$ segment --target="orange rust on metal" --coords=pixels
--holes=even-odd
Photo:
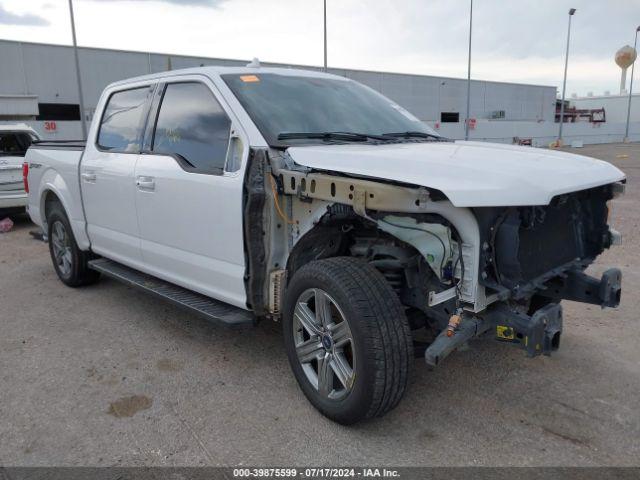
[[[448,337],[452,337],[457,329],[459,325],[461,320],[461,316],[456,314],[455,314],[450,317],[450,319],[447,328],[447,335]]]

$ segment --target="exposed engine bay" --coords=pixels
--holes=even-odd
[[[262,186],[268,199],[262,207],[260,222],[268,224],[273,244],[262,250],[271,266],[267,291],[261,293],[266,315],[278,317],[278,291],[299,267],[313,260],[338,256],[349,256],[363,259],[382,273],[404,305],[412,330],[425,329],[433,335],[424,356],[429,364],[436,365],[449,353],[473,337],[492,331],[497,339],[518,344],[530,355],[547,354],[558,347],[562,325],[561,299],[567,299],[610,307],[616,307],[620,301],[621,275],[618,269],[608,270],[600,280],[583,272],[605,249],[620,242],[620,235],[608,225],[609,201],[624,191],[624,183],[609,184],[554,197],[549,205],[464,208],[454,207],[441,192],[425,188],[302,169],[281,159],[272,159],[264,168]],[[282,240],[283,249],[274,248]]]

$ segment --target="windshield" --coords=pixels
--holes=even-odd
[[[24,156],[32,142],[32,138],[27,132],[0,132],[0,156]]]
[[[327,141],[347,142],[369,137],[378,137],[385,134],[398,134],[408,132],[417,136],[422,133],[422,139],[438,137],[436,133],[406,110],[368,87],[346,79],[283,75],[272,73],[258,74],[226,74],[221,76],[233,92],[270,145],[279,147]],[[346,135],[321,136],[322,133],[359,134],[360,139]]]

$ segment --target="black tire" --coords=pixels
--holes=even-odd
[[[67,216],[61,204],[57,202],[51,206],[47,216],[47,230],[50,255],[55,271],[62,282],[71,287],[78,287],[94,283],[98,280],[100,276],[99,272],[89,269],[87,262],[93,258],[92,253],[80,250],[77,244]],[[67,266],[60,265],[56,257],[54,242],[55,235],[53,230],[62,228],[64,232],[68,237],[66,245],[69,252]]]
[[[322,414],[341,424],[352,424],[362,420],[384,415],[398,404],[407,387],[413,356],[413,349],[410,328],[402,306],[397,296],[380,272],[363,261],[347,257],[337,257],[308,263],[298,270],[289,283],[285,296],[283,323],[285,347],[294,375],[306,397]],[[321,395],[318,388],[319,379],[314,387],[298,357],[296,347],[302,340],[296,338],[294,330],[302,324],[299,320],[294,320],[294,312],[300,300],[311,289],[320,289],[328,294],[340,310],[348,324],[352,340],[350,353],[355,363],[350,383],[351,388],[344,398],[334,399]],[[327,349],[322,338],[320,346]]]

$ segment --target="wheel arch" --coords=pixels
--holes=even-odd
[[[84,216],[81,205],[73,206],[68,198],[70,194],[65,195],[65,191],[69,192],[65,182],[59,174],[55,173],[52,178],[43,178],[43,180],[38,203],[42,226],[41,227],[46,231],[48,227],[47,218],[54,203],[60,204],[68,218],[78,246],[82,250],[90,250],[90,243],[85,228]],[[74,213],[75,209],[80,211],[80,218]],[[79,203],[82,200],[78,199]]]
[[[289,253],[286,263],[287,278],[291,279],[297,270],[309,262],[339,256],[350,256],[348,250],[348,236],[342,233],[339,226],[331,223],[323,224],[318,223],[306,232],[295,244]]]
[[[286,265],[287,274],[289,279],[300,268],[311,261],[340,256],[358,256],[352,254],[349,249],[353,243],[355,237],[376,234],[381,244],[388,242],[400,241],[406,249],[411,251],[418,255],[422,255],[417,247],[412,245],[390,231],[386,231],[374,222],[359,216],[348,206],[340,204],[333,204],[322,214],[313,219],[307,231],[301,235],[288,254]],[[443,220],[448,221],[447,217],[441,216]]]
[[[44,221],[46,222],[51,212],[53,205],[57,203],[66,211],[63,203],[59,195],[55,193],[52,189],[48,188],[43,191],[41,197],[40,203]]]
[[[297,229],[305,231],[299,237],[290,250],[286,261],[286,286],[298,270],[311,261],[343,256],[360,257],[365,254],[363,249],[369,244],[373,245],[372,250],[366,249],[366,256],[372,255],[372,264],[385,278],[406,305],[425,312],[422,306],[428,303],[415,288],[406,286],[416,284],[414,262],[411,270],[399,270],[398,263],[414,256],[427,259],[416,244],[405,239],[391,231],[383,228],[375,220],[357,214],[351,206],[335,203],[331,204],[324,202],[316,206],[304,205],[308,218],[302,216]],[[430,222],[447,224],[455,234],[456,240],[462,245],[465,264],[463,299],[472,305],[477,310],[485,309],[487,301],[482,287],[477,280],[479,245],[479,225],[470,209],[454,207],[449,201],[430,202],[427,214],[431,216]],[[438,321],[446,315],[438,309],[452,309],[443,303],[430,314]],[[427,266],[435,274],[433,269],[427,262]],[[425,270],[418,269],[418,274]]]

